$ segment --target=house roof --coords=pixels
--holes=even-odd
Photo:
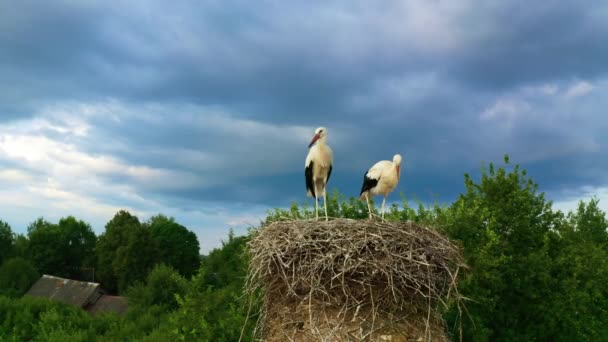
[[[93,304],[85,309],[92,314],[96,314],[100,312],[114,312],[118,314],[123,314],[127,311],[128,305],[128,301],[126,297],[114,296],[107,295],[103,295]]]
[[[43,275],[29,290],[26,295],[49,298],[84,308],[87,305],[95,303],[103,293],[100,287],[100,284],[73,280],[47,275]]]

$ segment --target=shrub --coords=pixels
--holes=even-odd
[[[0,295],[5,295],[11,297],[19,297],[26,293],[32,285],[32,284],[38,280],[40,276],[38,272],[30,262],[20,257],[17,257],[6,260],[0,267]]]

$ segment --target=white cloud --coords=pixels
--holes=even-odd
[[[553,95],[557,93],[559,89],[557,85],[553,84],[545,84],[547,85],[543,85],[540,89],[541,92],[547,95]]]
[[[584,186],[576,189],[562,190],[560,194],[554,194],[560,196],[561,200],[554,201],[553,205],[553,209],[560,210],[565,213],[576,210],[581,200],[587,203],[594,197],[599,200],[599,208],[608,214],[608,187],[604,186]]]
[[[567,99],[571,99],[579,97],[587,94],[594,90],[595,87],[590,83],[586,81],[581,81],[574,84],[567,89],[564,96]]]
[[[0,171],[0,182],[5,183],[10,183],[14,184],[27,183],[33,180],[33,176],[27,172],[17,169],[5,169]]]
[[[24,234],[26,225],[40,215],[54,222],[64,216],[73,215],[92,224],[97,233],[101,233],[105,224],[119,209],[125,209],[144,220],[158,213],[174,216],[181,223],[195,231],[201,243],[201,251],[205,252],[220,245],[220,240],[225,239],[230,228],[242,235],[249,226],[258,224],[268,208],[261,206],[238,208],[229,203],[206,203],[199,201],[200,209],[185,210],[174,207],[168,202],[153,195],[156,191],[169,189],[173,190],[218,185],[221,177],[208,180],[187,168],[167,169],[132,163],[111,154],[93,154],[84,149],[89,144],[95,144],[99,134],[96,127],[88,122],[91,118],[115,114],[119,125],[127,118],[139,120],[141,112],[115,102],[110,104],[57,105],[32,118],[0,127],[0,161],[12,166],[0,171],[0,206],[4,208],[1,219],[13,224],[16,231]],[[242,155],[246,162],[258,157],[250,155],[252,145],[259,144],[262,156],[284,169],[290,166],[280,159],[289,151],[285,146],[305,146],[312,133],[312,128],[297,126],[282,127],[249,120],[239,120],[217,115],[202,118],[186,113],[176,117],[185,125],[198,125],[202,135],[209,131],[228,141],[232,139],[239,142],[232,146],[233,153],[219,155],[217,150],[203,151],[175,146],[163,147],[159,141],[155,148],[169,160],[180,158],[186,163],[200,163],[203,170],[213,169],[222,172],[227,167],[237,168],[244,176],[253,173],[238,156]],[[159,114],[140,119],[149,124],[162,126]],[[214,167],[208,168],[209,161],[215,161]],[[166,108],[157,108],[157,114]],[[271,168],[266,174],[277,171]],[[79,116],[79,109],[85,114]]]
[[[525,115],[529,115],[531,111],[531,107],[528,102],[520,99],[510,98],[498,98],[491,106],[487,108],[481,113],[480,118],[483,120],[491,120],[500,122],[503,125],[508,128],[512,128],[516,120]]]

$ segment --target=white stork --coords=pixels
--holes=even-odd
[[[333,154],[331,148],[326,144],[327,130],[325,127],[320,127],[315,130],[315,134],[312,139],[309,145],[309,151],[305,161],[305,178],[306,182],[307,196],[311,197],[315,197],[315,208],[316,218],[318,221],[318,198],[321,192],[324,200],[326,221],[328,220],[327,212],[326,193],[326,186],[332,172]]]
[[[393,161],[383,160],[376,163],[365,173],[361,190],[360,197],[362,199],[366,199],[368,205],[369,215],[372,219],[372,214],[369,200],[369,196],[383,195],[384,197],[382,204],[382,219],[384,219],[385,203],[387,197],[397,186],[400,176],[400,170],[402,158],[400,154],[396,154],[393,158]]]

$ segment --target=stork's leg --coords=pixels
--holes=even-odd
[[[328,221],[327,203],[326,196],[326,188],[324,188],[323,193],[324,207],[325,211],[326,221]]]
[[[369,196],[367,192],[365,195],[367,203],[369,215],[369,218],[372,219],[372,213],[370,204],[369,200]]]
[[[318,191],[316,182],[314,183],[315,193],[315,206],[316,220],[318,220]]]
[[[382,214],[381,216],[384,221],[385,204],[386,200],[386,196],[384,196],[382,204]]]

